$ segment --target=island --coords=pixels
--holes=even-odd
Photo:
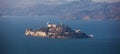
[[[25,34],[27,36],[35,36],[39,37],[52,38],[91,38],[94,36],[92,35],[88,35],[84,33],[79,30],[75,30],[71,29],[72,28],[67,25],[64,25],[61,23],[57,25],[56,24],[52,24],[48,22],[47,23],[47,27],[43,27],[35,30],[28,28],[26,29]]]

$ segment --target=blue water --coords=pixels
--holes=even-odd
[[[1,17],[0,20],[0,48],[2,49],[0,54],[119,54],[120,43],[120,29],[119,31],[120,26],[120,22],[118,21],[112,21],[108,20],[100,21],[90,20],[92,21],[75,20],[65,20],[53,18],[49,18],[31,17]],[[24,34],[26,28],[30,28],[35,29],[45,26],[47,21],[58,24],[59,24],[62,20],[63,24],[68,25],[74,29],[79,29],[87,34],[92,34],[96,37],[89,39],[60,39],[42,38],[38,37],[26,36]]]

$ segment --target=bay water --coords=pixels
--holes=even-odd
[[[50,18],[42,17],[44,18],[38,17],[21,17],[11,16],[6,16],[4,17],[0,17],[0,42],[1,54],[119,54],[120,42],[120,23],[119,21],[107,20],[98,21],[94,20],[87,21],[81,20],[69,20],[54,18]],[[94,38],[82,39],[59,39],[45,38],[29,36],[25,36],[25,32],[26,28],[39,29],[37,28],[46,27],[47,25],[46,23],[49,21],[51,23],[59,24],[62,20],[62,23],[69,26],[73,29],[79,29],[83,32],[89,35],[89,34],[93,34],[94,36]]]

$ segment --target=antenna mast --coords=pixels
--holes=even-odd
[[[61,27],[62,25],[62,20],[60,23]]]

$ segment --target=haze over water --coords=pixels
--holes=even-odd
[[[120,39],[120,32],[119,28],[120,22],[118,21],[106,20],[100,21],[90,20],[92,21],[76,20],[63,20],[54,18],[49,18],[31,17],[1,17],[0,20],[0,45],[1,49],[3,49],[1,53],[4,54],[119,54],[120,52],[119,53],[120,48],[119,50],[120,43],[119,45]],[[26,28],[30,28],[35,29],[45,26],[43,27],[47,26],[46,23],[48,20],[49,22],[59,24],[60,21],[64,22],[62,23],[69,26],[73,28],[74,29],[79,29],[87,34],[93,34],[94,36],[94,38],[86,39],[58,39],[44,38],[28,36],[25,36],[25,32]]]

